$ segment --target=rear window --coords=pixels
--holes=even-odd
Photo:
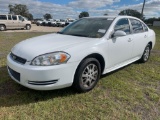
[[[0,20],[7,20],[7,16],[5,15],[0,15]]]
[[[134,34],[135,33],[139,33],[144,32],[143,27],[140,21],[134,19],[130,19],[132,26]]]
[[[12,14],[12,19],[15,20],[17,20],[17,16],[13,15]]]

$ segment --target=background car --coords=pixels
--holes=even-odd
[[[43,20],[38,20],[36,23],[37,26],[41,26],[43,22]]]
[[[64,27],[66,23],[66,20],[60,19],[61,20],[56,23],[57,27]]]
[[[66,26],[74,22],[75,21],[77,20],[71,19],[68,20],[66,20],[65,26]]]
[[[31,28],[31,21],[28,21],[28,19],[20,15],[16,15],[4,14],[0,14],[0,31],[3,31],[7,29],[24,29],[24,28],[28,30],[32,29]]]

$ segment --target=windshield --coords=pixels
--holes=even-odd
[[[114,19],[102,18],[84,18],[82,19],[81,19],[73,23],[64,29],[60,32],[58,33],[61,34],[76,36],[87,37],[95,38],[99,38],[103,37],[110,26],[113,20]]]
[[[61,19],[60,22],[64,22],[66,21]]]

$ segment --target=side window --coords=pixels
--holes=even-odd
[[[134,33],[139,33],[144,32],[143,27],[140,21],[134,19],[130,19],[132,27]]]
[[[7,16],[5,15],[0,15],[0,20],[7,20]]]
[[[15,20],[17,20],[17,16],[16,15],[12,15],[12,19]]]
[[[147,26],[144,24],[143,25],[144,31],[147,32],[148,30]]]
[[[116,31],[120,30],[126,32],[126,34],[130,34],[130,27],[128,19],[124,18],[125,19],[120,19],[115,26],[114,31]]]
[[[8,20],[12,20],[11,15],[8,15]]]
[[[23,19],[23,17],[22,16],[18,16],[19,20],[22,21]]]

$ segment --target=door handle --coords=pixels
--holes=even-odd
[[[147,35],[145,35],[144,38],[147,38]]]
[[[133,40],[130,38],[129,37],[128,42],[131,42]]]

